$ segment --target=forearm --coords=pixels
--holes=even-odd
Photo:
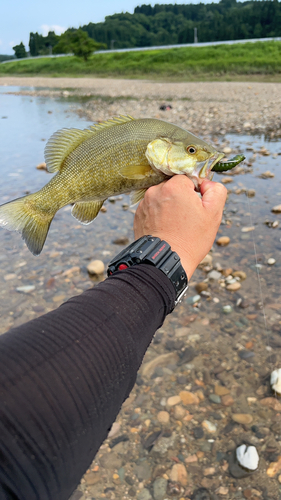
[[[23,500],[67,500],[90,464],[133,386],[139,366],[155,332],[161,325],[173,306],[175,293],[172,285],[162,272],[149,266],[141,265],[117,274],[80,296],[72,298],[58,309],[17,328],[0,337],[0,361],[3,368],[0,373],[1,391],[0,446],[0,475],[2,488],[9,488],[16,498]],[[3,493],[0,498],[11,498]]]

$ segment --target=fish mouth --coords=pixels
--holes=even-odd
[[[203,179],[209,178],[210,176],[212,177],[211,171],[212,169],[225,155],[224,153],[218,153],[216,152],[205,161],[202,168],[200,164],[199,168],[201,169],[199,171],[198,178]],[[209,160],[213,160],[210,165],[209,167]],[[200,162],[201,164],[204,162]]]

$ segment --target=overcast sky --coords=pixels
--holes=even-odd
[[[4,0],[1,4],[0,33],[0,54],[14,54],[12,47],[18,44],[22,41],[28,50],[29,32],[37,32],[46,35],[50,29],[60,34],[69,27],[78,27],[81,25],[103,21],[105,16],[121,12],[128,12],[133,13],[134,8],[138,5],[153,3],[144,0],[140,2],[137,0],[102,0],[99,2],[95,0],[45,0],[44,2],[41,0]],[[193,0],[172,2],[172,0],[159,0],[155,3],[177,3],[182,4],[199,3],[199,0]],[[209,3],[211,0],[203,0],[203,3]]]

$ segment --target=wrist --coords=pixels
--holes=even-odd
[[[175,305],[181,301],[187,290],[188,286],[188,279],[185,271],[181,263],[179,255],[171,249],[170,245],[166,241],[154,236],[147,235],[141,237],[123,250],[115,257],[110,261],[107,273],[109,276],[118,271],[122,271],[137,264],[147,264],[155,267],[162,271],[170,280],[175,289],[176,295],[176,300]]]

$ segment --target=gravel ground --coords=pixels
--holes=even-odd
[[[33,87],[33,90],[22,90],[21,94],[40,95],[61,95],[67,98],[73,95],[100,97],[96,102],[94,113],[95,119],[103,119],[117,112],[132,113],[135,117],[144,116],[163,116],[172,115],[174,122],[179,123],[192,129],[194,133],[211,132],[215,133],[236,132],[266,133],[272,138],[281,136],[281,84],[275,83],[220,82],[194,82],[164,83],[141,80],[128,80],[83,78],[1,77],[0,85]],[[172,101],[173,108],[170,113],[158,112],[160,100],[163,105]],[[116,99],[121,102],[116,106]]]

